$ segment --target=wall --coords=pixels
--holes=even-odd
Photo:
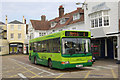
[[[93,7],[104,2],[104,1],[97,2],[99,1],[95,2],[89,2],[92,0],[86,0],[86,2],[88,5],[87,4],[88,10],[86,10],[86,7],[84,11],[86,12],[84,12],[85,16],[85,27],[90,30],[91,30],[91,33],[94,34],[94,38],[105,37],[110,37],[105,34],[116,33],[117,33],[119,29],[118,26],[118,2],[106,2],[106,6],[110,8],[109,14],[110,18],[110,26],[108,27],[100,27],[102,28],[91,29],[90,24],[90,18],[88,14],[92,11],[92,7]]]
[[[9,53],[9,44],[7,40],[4,40],[0,39],[0,44],[1,50],[0,55],[10,54]]]
[[[20,43],[24,43],[24,42],[26,38],[26,25],[24,24],[7,24],[7,38],[9,43],[16,42]],[[10,39],[11,35],[11,33],[14,33],[14,39],[12,40]],[[21,39],[18,39],[18,33],[21,33]],[[9,29],[12,28],[9,26],[14,25],[14,30]],[[21,25],[21,30],[18,30],[18,25]]]

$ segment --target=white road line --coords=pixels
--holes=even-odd
[[[26,77],[22,74],[22,73],[18,73],[18,75],[22,78],[28,78]]]
[[[90,69],[101,70],[99,68],[93,67],[84,67]]]
[[[113,68],[102,66],[95,66],[98,67],[106,69],[111,69]]]
[[[39,75],[45,72],[40,72],[42,73],[38,73]]]
[[[112,67],[119,67],[117,66],[111,65],[107,65],[107,66]]]
[[[54,75],[54,73],[48,71],[35,67],[28,64],[26,64],[20,61],[13,59],[10,58],[10,59],[20,63],[31,67],[44,72],[48,73],[52,75]]]

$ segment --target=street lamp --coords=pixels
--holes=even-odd
[[[79,2],[75,4],[78,5],[83,4],[81,5],[86,7],[86,10],[88,10],[87,4],[88,6],[88,4],[84,2],[84,3]]]

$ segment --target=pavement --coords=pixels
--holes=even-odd
[[[66,79],[65,80],[69,79],[70,80],[72,79],[75,80],[79,79],[84,80],[92,79],[90,80],[97,79],[95,80],[102,79],[106,80],[108,79],[115,80],[119,80],[117,79],[118,77],[118,64],[116,64],[116,60],[108,59],[102,59],[98,60],[94,63],[92,67],[88,67],[76,68],[60,70],[58,69],[50,69],[46,66],[41,65],[37,65],[30,63],[28,56],[29,57],[28,55],[17,54],[19,55],[10,55],[2,56],[2,80],[9,79],[13,80],[14,79],[18,80],[19,78],[22,79],[26,79],[31,80],[36,79],[40,80],[40,79],[44,80],[42,79],[49,80],[47,79],[56,80],[62,79],[62,80]]]

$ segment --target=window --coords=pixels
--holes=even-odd
[[[41,33],[39,33],[39,36],[41,36]]]
[[[88,53],[90,52],[90,39],[74,38],[63,38],[62,41],[62,46],[63,54],[75,54]]]
[[[102,18],[103,17],[99,18],[99,27],[103,26],[102,25]]]
[[[90,21],[92,22],[90,23],[91,25],[90,24],[91,28],[100,27],[104,26],[102,27],[107,26],[109,26],[109,15],[108,11],[100,11],[90,14],[90,18],[91,20]]]
[[[21,25],[18,25],[18,30],[21,30]]]
[[[11,33],[11,39],[14,39],[14,35],[15,34]]]
[[[56,38],[56,39],[50,39],[50,40],[40,41],[40,42],[36,42],[34,43],[34,48],[33,49],[34,49],[34,52],[48,52],[48,53],[60,53],[60,38]],[[32,45],[31,45],[32,46]],[[32,47],[31,48],[32,48]]]
[[[65,18],[63,18],[60,20],[60,24],[65,24],[66,21]]]
[[[98,19],[95,19],[95,27],[98,27]]]
[[[81,19],[80,18],[80,14],[79,13],[75,13],[74,15],[73,13],[73,20]]]
[[[21,39],[21,33],[18,33],[18,39]]]
[[[11,30],[14,30],[14,25],[11,25]]]
[[[108,26],[109,24],[109,17],[107,16],[105,17],[104,18],[104,26]]]
[[[94,20],[91,20],[91,28],[94,28]]]
[[[58,22],[51,22],[51,27],[54,27],[57,23]]]

